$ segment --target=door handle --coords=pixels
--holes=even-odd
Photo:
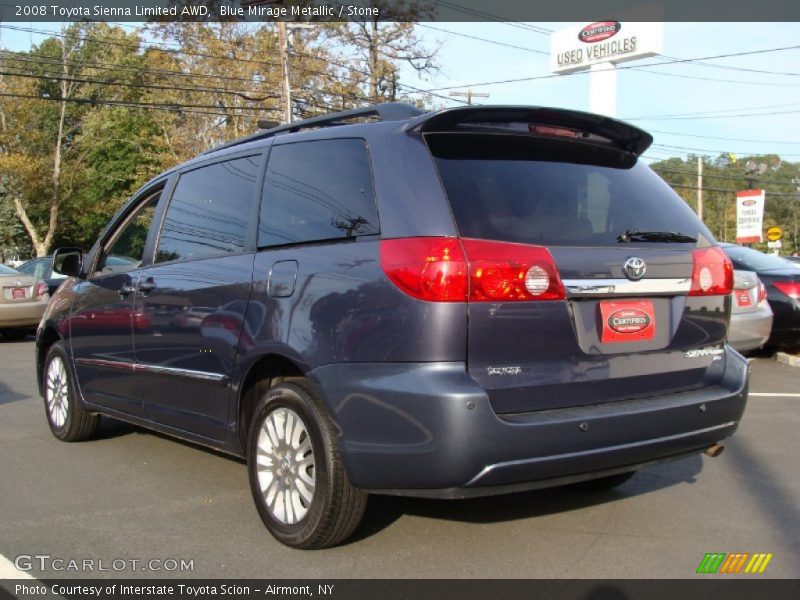
[[[128,295],[132,293],[134,291],[133,287],[127,284],[123,284],[121,288],[118,291],[119,295],[123,297]]]
[[[140,292],[144,295],[148,294],[158,287],[152,279],[150,279],[139,283],[138,288]]]

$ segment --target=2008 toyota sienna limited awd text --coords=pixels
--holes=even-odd
[[[246,458],[254,502],[267,528],[280,542],[303,549],[341,544],[359,524],[369,493],[459,499],[591,480],[596,488],[618,486],[638,469],[661,460],[720,448],[716,443],[735,432],[746,406],[748,362],[726,345],[732,283],[732,264],[691,209],[639,157],[653,141],[648,133],[618,120],[576,111],[534,107],[466,107],[426,113],[404,104],[384,104],[278,126],[214,149],[151,180],[118,212],[89,253],[63,247],[54,254],[57,271],[72,276],[55,294],[37,332],[37,368],[49,424],[56,437],[69,442],[91,437],[104,414]]]

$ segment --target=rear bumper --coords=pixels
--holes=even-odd
[[[742,313],[732,313],[728,339],[729,344],[738,351],[742,352],[762,348],[770,336],[773,322],[773,314],[768,304],[764,303],[757,311]]]
[[[46,296],[42,299],[31,302],[5,303],[0,306],[0,328],[21,327],[36,327],[41,319],[48,304],[49,298],[50,297]]]
[[[704,448],[734,433],[747,403],[748,361],[726,346],[726,368],[718,385],[688,392],[602,404],[500,416],[492,412],[487,395],[466,372],[462,363],[346,364],[323,366],[309,374],[326,394],[325,400],[339,428],[341,452],[353,484],[378,493],[449,497],[465,497],[553,485],[625,471]]]

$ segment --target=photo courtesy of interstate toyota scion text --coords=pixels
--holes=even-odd
[[[749,363],[726,343],[733,286],[732,262],[686,203],[639,158],[653,140],[647,132],[612,118],[564,109],[515,106],[464,107],[425,113],[410,105],[391,103],[321,116],[272,128],[210,150],[148,182],[113,218],[90,251],[60,247],[53,255],[54,271],[68,276],[51,300],[37,330],[36,359],[41,395],[53,435],[66,442],[91,438],[102,416],[119,419],[246,459],[255,507],[268,530],[285,545],[307,549],[333,546],[346,541],[360,523],[370,494],[459,499],[568,484],[590,491],[617,487],[647,465],[697,452],[716,457],[740,423],[747,399]]]

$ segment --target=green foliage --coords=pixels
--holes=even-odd
[[[776,225],[781,227],[784,231],[782,254],[789,254],[800,249],[798,234],[800,214],[800,192],[792,180],[800,176],[800,163],[783,162],[778,155],[751,156],[744,160],[732,160],[730,154],[722,154],[715,159],[704,157],[703,176],[703,186],[704,222],[719,241],[735,242],[736,232],[736,213],[735,192],[752,188],[766,190],[764,229]],[[685,160],[677,157],[650,164],[696,212],[697,204],[697,156],[690,155]],[[747,173],[747,162],[767,164],[767,170],[759,176]],[[767,251],[765,242],[753,245],[756,249]]]

